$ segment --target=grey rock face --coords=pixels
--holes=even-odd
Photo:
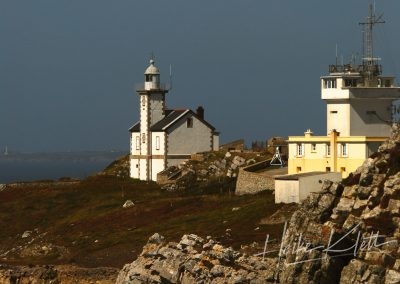
[[[170,242],[171,243],[157,242],[164,239],[157,234],[157,237],[152,236],[144,248],[142,254],[133,262],[124,266],[120,272],[116,282],[117,284],[128,283],[263,283],[273,280],[276,263],[276,259],[265,259],[263,263],[260,258],[253,256],[245,256],[236,251],[231,248],[224,247],[211,239],[206,240],[196,235],[184,235],[178,244]]]

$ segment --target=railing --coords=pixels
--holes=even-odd
[[[370,65],[367,64],[359,65],[356,67],[354,67],[350,64],[347,64],[343,65],[329,65],[329,73],[336,73],[351,72],[368,73],[375,76],[382,74],[382,66],[378,64]]]
[[[170,90],[171,88],[171,84],[169,83],[160,83],[158,88],[151,88],[151,90]],[[134,85],[136,91],[145,90],[145,83],[136,83],[135,86]]]

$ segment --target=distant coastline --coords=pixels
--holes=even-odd
[[[29,181],[42,180],[56,180],[60,178],[67,177],[81,179],[101,171],[112,162],[116,159],[128,153],[128,151],[84,151],[80,152],[55,152],[33,153],[25,153],[9,152],[8,155],[0,155],[0,184],[5,183]]]

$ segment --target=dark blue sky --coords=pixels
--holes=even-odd
[[[138,99],[134,89],[135,84],[143,81],[143,74],[153,51],[164,82],[168,81],[170,63],[173,69],[173,89],[167,96],[167,106],[173,108],[195,108],[199,105],[204,106],[206,119],[219,130],[222,143],[243,137],[248,145],[254,140],[264,140],[272,136],[300,135],[309,127],[317,134],[325,134],[325,104],[320,100],[319,77],[326,74],[328,65],[334,63],[337,43],[339,55],[347,64],[352,55],[361,54],[361,27],[357,24],[367,16],[369,0],[338,0],[334,1],[306,0],[269,1],[261,0],[200,1],[64,0],[0,0],[0,147],[22,152],[84,150],[129,150],[129,128],[138,118]],[[396,0],[376,1],[377,14],[383,13],[387,24],[376,27],[376,55],[381,56],[385,74],[400,76],[400,1]]]

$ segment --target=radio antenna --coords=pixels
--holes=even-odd
[[[172,64],[170,64],[169,77],[170,77],[169,80],[170,78],[170,83],[169,90],[172,90],[173,85],[172,82]]]

